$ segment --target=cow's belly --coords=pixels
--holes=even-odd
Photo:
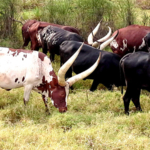
[[[8,89],[17,88],[23,86],[23,83],[25,79],[25,75],[24,74],[20,74],[22,73],[18,70],[19,71],[11,69],[6,71],[6,69],[2,70],[0,68],[0,87],[5,88],[3,89]]]
[[[8,89],[17,88],[23,86],[23,83],[25,80],[27,70],[27,66],[29,68],[30,66],[27,61],[20,61],[20,58],[14,57],[14,58],[10,56],[1,56],[0,54],[0,87],[5,88],[3,89]]]

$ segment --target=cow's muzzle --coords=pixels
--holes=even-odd
[[[66,112],[67,111],[67,107],[61,107],[60,109],[59,107],[59,112],[62,113]]]

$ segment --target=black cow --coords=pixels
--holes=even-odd
[[[94,72],[84,79],[93,79],[93,83],[90,89],[90,91],[95,91],[99,83],[101,83],[107,87],[108,89],[112,89],[112,85],[118,86],[116,87],[121,86],[120,77],[119,63],[121,58],[119,55],[109,52],[100,50],[92,47],[88,45],[84,44],[80,53],[75,61],[72,66],[73,67],[70,67],[66,75],[66,79],[67,78],[72,76],[72,72],[73,70],[76,74],[80,73],[90,67],[97,58],[100,52],[101,52],[101,60],[98,66]],[[60,54],[61,62],[62,64],[66,62],[77,50],[81,44],[81,42],[71,41],[64,41],[60,46]]]
[[[129,114],[129,105],[131,98],[137,110],[143,111],[142,110],[140,104],[140,95],[141,89],[146,89],[144,90],[150,91],[150,53],[139,51],[139,52],[127,54],[121,59],[120,63],[123,73],[127,87],[126,92],[124,95],[123,99],[124,103],[125,111],[126,114]]]
[[[40,36],[42,45],[43,53],[45,53],[46,54],[49,49],[50,55],[51,62],[52,61],[54,61],[54,58],[55,54],[59,55],[59,47],[62,42],[67,41],[71,41],[69,40],[83,42],[83,40],[81,36],[75,33],[70,32],[63,29],[62,29],[50,25],[46,27],[41,31]]]

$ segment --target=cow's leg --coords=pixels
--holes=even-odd
[[[24,39],[24,43],[22,47],[24,50],[24,46],[25,47],[29,44],[30,40],[24,38],[23,41]]]
[[[39,48],[37,44],[32,42],[31,43],[31,50],[35,50],[39,51]]]
[[[47,97],[44,95],[42,95],[43,100],[46,108],[46,111],[49,115],[50,113],[49,108],[48,101]]]
[[[132,88],[129,87],[131,86],[127,86],[126,92],[124,96],[123,95],[124,106],[125,110],[125,114],[129,115],[129,105],[132,95]]]
[[[132,100],[137,110],[142,111],[140,104],[140,95],[141,89],[136,89],[132,91],[133,93],[132,92],[133,96],[132,94]]]
[[[113,91],[113,86],[110,84],[108,84],[104,83],[104,85],[109,91]]]
[[[47,55],[47,48],[43,48],[42,52],[43,50],[43,53]]]
[[[55,55],[56,54],[52,53],[51,52],[50,57],[51,62],[55,61],[54,60]]]
[[[28,101],[30,96],[31,91],[33,87],[32,85],[26,85],[24,89],[24,102],[25,106]]]
[[[95,91],[96,90],[99,83],[100,83],[99,80],[94,79],[92,85],[90,89],[90,91]]]

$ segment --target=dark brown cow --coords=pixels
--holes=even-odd
[[[57,24],[50,23],[46,22],[43,22],[35,20],[29,20],[23,25],[22,30],[22,34],[23,40],[24,42],[23,47],[27,46],[30,41],[31,41],[31,50],[39,50],[40,46],[41,48],[41,43],[40,45],[36,38],[37,33],[38,35],[39,30],[40,30],[49,25],[55,26],[65,30],[79,34],[78,28],[77,30],[76,28],[69,26],[65,26]],[[37,25],[34,26],[34,23],[38,23],[36,22],[40,23],[38,29],[37,28],[36,29]]]
[[[149,47],[147,46],[150,45],[148,42],[150,43],[147,39],[150,39],[148,35],[148,34],[150,31],[150,27],[146,26],[135,25],[131,25],[124,28],[119,29],[119,34],[110,44],[110,46],[113,52],[121,56],[121,57],[127,54],[128,53],[135,51],[148,51]],[[112,34],[115,35],[117,31],[116,31]]]

